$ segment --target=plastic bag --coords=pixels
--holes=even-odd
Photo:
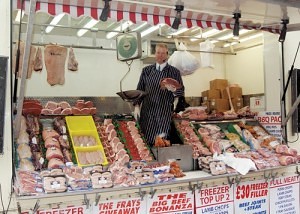
[[[214,68],[213,60],[213,56],[212,53],[206,53],[213,51],[213,50],[215,46],[213,43],[208,40],[206,40],[206,41],[199,44],[200,46],[200,51],[204,51],[205,52],[200,52],[201,64],[201,68],[207,67]]]
[[[182,44],[184,43],[180,43],[179,47],[176,49],[179,51],[175,51],[171,56],[168,61],[169,64],[177,68],[180,72],[182,76],[191,74],[197,69],[200,67],[200,64],[196,57],[187,51],[187,48]]]

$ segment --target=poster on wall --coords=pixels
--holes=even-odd
[[[44,210],[39,210],[34,213],[38,214],[58,214],[71,213],[82,214],[89,213],[89,210],[87,210],[85,205],[83,206],[69,206],[65,208],[55,208]],[[21,214],[31,214],[34,212],[31,210],[29,211],[22,211]]]
[[[274,214],[289,214],[287,213],[294,214],[298,214],[300,213],[299,194],[299,176],[297,175],[292,175],[290,176],[275,178],[276,179],[270,181],[270,210],[275,210]]]
[[[142,214],[146,213],[146,201],[138,197],[135,198],[126,198],[122,199],[110,200],[100,201],[97,206],[96,205],[93,209],[93,214],[124,214],[128,213],[133,214]]]
[[[280,142],[282,141],[282,137],[281,120],[281,113],[276,111],[272,112],[273,111],[261,111],[263,112],[259,112],[257,116],[255,117],[260,123],[272,136],[276,137],[279,141]]]
[[[234,202],[233,186],[227,185],[222,185],[220,186],[206,188],[202,188],[201,190],[195,192],[195,201],[196,213],[207,214],[229,214],[233,213],[234,207],[233,201]]]
[[[194,214],[194,194],[190,191],[187,191],[183,192],[165,193],[155,194],[152,198],[151,195],[147,195],[147,211],[143,213],[152,214]]]
[[[235,213],[239,213],[256,214],[258,213],[263,214],[268,214],[269,212],[269,183],[264,181],[265,180],[258,180],[256,181],[246,182],[242,182],[238,185],[235,184],[234,194],[234,199]]]

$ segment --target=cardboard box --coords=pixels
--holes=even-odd
[[[228,99],[213,99],[211,100],[210,101],[210,109],[211,111],[216,110],[217,112],[221,112],[228,111],[229,109],[229,103]]]
[[[178,163],[183,171],[191,171],[195,169],[193,158],[192,159],[193,150],[191,145],[177,145],[175,144],[169,147],[154,147],[153,146],[152,151],[157,161],[162,163],[164,162],[168,162],[169,159],[175,159]]]
[[[208,100],[214,99],[218,99],[222,97],[221,96],[220,90],[216,89],[210,89],[209,91],[208,89],[207,96]]]
[[[206,108],[206,110],[205,110],[208,114],[210,111],[209,101],[208,100],[203,102],[202,101],[201,106],[207,107]]]
[[[228,86],[228,80],[224,79],[213,79],[215,80],[211,80],[210,83],[210,89],[218,89],[222,90]]]
[[[201,93],[202,99],[203,101],[207,101],[208,97],[208,90],[203,91]]]
[[[243,106],[244,108],[243,102],[243,98],[242,97],[238,97],[236,98],[232,98],[231,100],[235,111],[236,111],[242,108]]]
[[[240,87],[229,87],[230,97],[233,98],[238,98],[242,97],[242,88]],[[221,94],[223,95],[221,97],[225,99],[228,99],[229,98],[227,92],[227,90],[225,89],[223,89]]]

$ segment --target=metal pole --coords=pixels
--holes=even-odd
[[[17,113],[14,124],[15,128],[14,137],[16,139],[18,138],[20,129],[22,112],[24,98],[25,92],[26,81],[28,66],[29,59],[30,55],[31,43],[33,31],[33,25],[35,16],[36,4],[36,0],[30,0],[30,7],[28,21],[26,36],[26,39],[24,52],[24,56],[22,68],[22,73],[20,89],[19,91],[20,93],[18,97],[17,108]]]
[[[281,43],[281,45],[282,63],[282,75],[281,80],[282,78],[281,84],[282,82],[281,89],[281,97],[283,94],[283,92],[285,84],[285,76],[284,55],[284,41],[279,43]],[[281,120],[284,121],[286,120],[286,104],[285,100],[281,100]],[[285,123],[284,125],[283,121],[281,125],[282,129],[282,136],[283,142],[287,143],[287,128]]]
[[[300,102],[300,95],[299,95],[294,103],[291,108],[287,115],[282,122],[282,126],[286,127],[288,121],[293,114],[296,109],[297,109]]]

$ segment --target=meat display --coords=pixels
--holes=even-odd
[[[20,50],[19,63],[19,67],[18,71],[14,70],[16,69],[16,58],[17,56],[18,42],[15,46],[13,56],[13,63],[12,70],[13,72],[17,72],[18,78],[21,78],[22,74],[23,59],[24,55],[25,47],[25,43],[22,41],[20,41]],[[30,53],[28,65],[27,75],[26,79],[32,78],[31,77],[34,65],[34,59],[36,52],[36,48],[33,46],[31,46],[30,51]]]
[[[208,155],[212,155],[211,151],[209,151],[208,147],[204,146],[204,143],[201,142],[200,139],[189,122],[190,121],[184,120],[180,121],[176,121],[175,124],[175,125],[177,129],[180,133],[181,138],[182,136],[182,141],[186,144],[191,145],[193,149],[193,158],[195,158],[195,159],[203,155],[205,156]]]
[[[70,47],[69,50],[68,65],[68,70],[73,71],[77,71],[78,69],[78,63],[75,57],[74,51],[72,47]]]
[[[96,137],[86,135],[84,136],[73,136],[72,135],[73,139],[74,146],[83,147],[96,146],[98,144],[95,138]]]
[[[31,46],[30,49],[30,54],[28,64],[27,79],[30,79],[32,75],[33,69],[34,71],[34,60],[36,53],[36,48],[33,46]]]
[[[144,141],[143,135],[140,131],[139,124],[132,119],[106,119],[88,116],[96,126],[95,133],[90,131],[88,126],[75,123],[71,127],[68,118],[84,118],[85,116],[53,116],[47,117],[27,114],[21,117],[21,126],[20,133],[16,141],[16,151],[18,155],[17,169],[20,182],[29,182],[25,185],[17,183],[19,194],[33,194],[88,190],[100,188],[123,187],[152,184],[171,181],[180,177],[184,176],[179,164],[175,160],[168,160],[168,163],[154,163],[152,153]],[[209,123],[200,121],[194,122],[186,119],[174,120],[177,132],[183,143],[191,145],[193,149],[193,157],[186,157],[197,159],[201,170],[208,172],[212,175],[232,174],[238,172],[234,166],[230,167],[225,161],[218,159],[225,152],[235,158],[246,158],[253,162],[256,168],[260,170],[299,163],[299,155],[297,150],[281,144],[258,125],[245,124],[228,121]],[[56,102],[48,101],[45,106],[48,110],[67,109],[71,107],[67,101]],[[91,109],[93,105],[92,101],[77,100],[73,108],[84,109]],[[158,137],[155,146],[171,146],[168,141]],[[40,106],[39,102],[33,101],[25,101],[24,107],[33,106]]]
[[[184,111],[182,112],[181,117],[182,118],[193,120],[205,120],[209,117],[208,116],[204,108],[193,108],[189,107]]]
[[[26,116],[27,115],[33,115],[38,116],[40,115],[42,110],[42,106],[40,102],[37,100],[24,100],[23,105],[22,114]]]
[[[41,47],[38,47],[37,50],[36,54],[34,59],[33,66],[34,71],[42,71],[43,67],[42,52]]]
[[[45,193],[63,192],[65,192],[67,189],[67,185],[66,178],[62,176],[47,176],[43,177],[43,185]]]
[[[94,172],[96,173],[92,173],[91,178],[93,188],[108,188],[113,186],[112,175],[110,172],[104,172],[102,173],[98,172]]]
[[[101,164],[105,161],[105,157],[104,159],[103,154],[100,150],[96,150],[94,151],[77,151],[78,162],[82,165],[86,165]]]
[[[65,65],[67,54],[67,48],[57,45],[47,45],[44,50],[44,54],[45,64],[47,72],[47,81],[51,86],[56,85],[63,85],[65,82]]]

